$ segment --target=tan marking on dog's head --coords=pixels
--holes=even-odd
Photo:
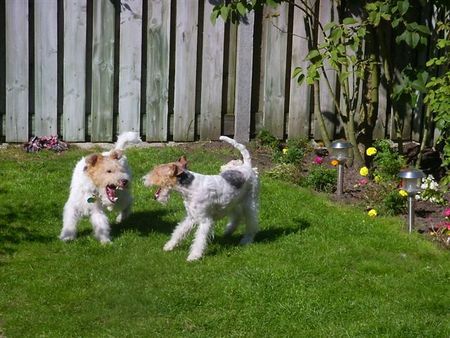
[[[181,175],[187,168],[187,160],[185,156],[182,156],[175,162],[164,164],[157,166],[146,175],[143,177],[145,186],[149,187],[154,185],[159,187],[155,194],[155,199],[164,204],[166,203],[169,197],[169,193],[172,188],[177,184],[177,177]]]
[[[99,154],[92,154],[85,159],[86,166],[84,167],[86,173],[93,182],[95,186],[99,189],[99,192],[108,198],[113,203],[117,200],[116,191],[118,189],[123,189],[127,187],[130,178],[122,164],[121,164],[119,160],[122,156],[122,152],[115,150],[106,156]]]

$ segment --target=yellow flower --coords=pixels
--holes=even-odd
[[[369,156],[372,156],[376,154],[377,153],[377,149],[374,147],[370,147],[366,150],[366,154]]]
[[[283,154],[287,154],[288,150],[288,148],[283,148],[282,150]]]
[[[405,190],[401,189],[400,191],[399,189],[399,194],[403,197],[409,196],[408,195],[408,194]]]
[[[376,217],[377,215],[377,211],[375,209],[371,209],[370,211],[369,209],[368,216],[372,217]]]
[[[375,174],[374,179],[375,183],[377,183],[381,182],[382,178],[380,176],[376,175]]]
[[[331,163],[331,165],[336,166],[340,163],[339,162],[338,160],[333,160],[329,163]]]
[[[359,172],[361,176],[367,176],[369,172],[368,168],[366,167],[362,167]]]

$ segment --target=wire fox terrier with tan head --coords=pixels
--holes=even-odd
[[[125,132],[120,135],[114,147],[111,151],[95,154],[82,158],[77,164],[73,173],[70,189],[70,194],[64,208],[63,219],[63,227],[60,236],[61,240],[66,241],[76,239],[76,226],[81,217],[89,215],[94,231],[95,237],[102,243],[110,243],[110,227],[107,215],[105,213],[105,209],[110,211],[115,210],[119,212],[115,222],[121,223],[130,213],[132,201],[131,192],[131,172],[123,151],[127,144],[141,142],[138,133],[132,132]]]
[[[259,181],[256,169],[252,168],[250,155],[245,146],[225,136],[221,136],[220,139],[232,145],[241,152],[243,160],[234,160],[221,167],[221,172],[217,175],[204,175],[187,170],[187,161],[185,157],[181,157],[178,161],[157,166],[143,178],[146,186],[159,186],[155,194],[155,199],[163,204],[167,202],[171,190],[179,191],[183,199],[187,215],[175,228],[171,237],[164,247],[164,251],[171,251],[185,238],[196,224],[198,227],[187,260],[193,261],[201,258],[206,248],[208,239],[212,234],[214,221],[229,216],[229,222],[226,227],[225,234],[233,234],[240,222],[246,223],[245,234],[240,244],[248,244],[252,242],[259,228],[258,223]]]

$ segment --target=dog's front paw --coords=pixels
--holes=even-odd
[[[69,231],[61,233],[59,237],[62,241],[66,242],[74,240],[76,237],[75,232],[70,232]]]
[[[254,239],[254,235],[246,235],[241,239],[240,244],[243,245],[247,245],[252,243]]]
[[[190,262],[196,261],[200,259],[202,256],[201,254],[193,253],[192,253],[187,257],[187,261]]]
[[[171,241],[169,241],[164,245],[163,250],[166,251],[172,251],[175,247],[176,245],[177,244]]]

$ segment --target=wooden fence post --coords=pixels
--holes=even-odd
[[[288,13],[289,5],[285,3],[278,5],[275,14],[273,9],[268,13],[271,17],[267,26],[266,37],[265,62],[264,73],[265,71],[264,84],[263,124],[263,126],[279,139],[284,139],[284,121],[286,88],[286,70],[288,18]]]
[[[184,0],[178,0],[176,3],[177,7],[176,24],[175,86],[174,95],[174,120],[173,137],[174,141],[193,141],[195,137],[195,113],[196,87],[197,55],[197,47],[198,1]]]
[[[288,138],[305,137],[309,137],[311,119],[310,109],[311,99],[311,86],[304,82],[300,85],[297,84],[297,78],[293,78],[291,77],[288,126]],[[305,24],[305,18],[303,13],[299,8],[294,8],[293,23],[292,46],[292,53],[291,66],[292,72],[297,67],[302,67],[305,71],[309,62],[305,60],[306,57],[309,51],[308,40]],[[297,5],[301,5],[299,0],[296,0]]]
[[[214,6],[205,0],[203,43],[202,68],[202,78],[200,124],[200,140],[211,140],[218,139],[221,134],[222,106],[222,99],[224,48],[224,22],[220,19],[213,25],[210,19],[210,14]]]
[[[241,22],[238,27],[237,40],[236,80],[235,123],[235,128],[234,139],[238,141],[246,143],[250,140],[251,104],[252,92],[253,51],[254,22],[255,22],[254,12],[252,12],[247,15],[247,22]]]
[[[167,0],[151,0],[148,4],[148,20],[147,43],[147,76],[146,99],[147,105],[146,114],[147,118],[146,125],[146,141],[167,141],[168,135],[168,117],[169,113],[168,108],[169,76],[170,42],[170,26],[171,2]]]
[[[115,13],[114,4],[108,0],[97,0],[93,2],[93,30],[92,53],[92,86],[91,129],[91,140],[95,142],[102,141],[107,141],[111,142],[113,138],[113,122],[114,68],[114,43],[115,21]]]
[[[35,129],[34,133],[36,136],[53,135],[58,135],[57,124],[57,52],[58,48],[57,43],[57,2],[44,0],[34,2],[34,26],[35,32],[34,36],[35,44],[34,66],[35,74],[34,96],[35,108]]]
[[[87,13],[86,0],[64,0],[64,63],[63,72],[64,76],[63,119],[63,138],[67,141],[85,141],[86,95],[86,43]]]
[[[6,30],[5,28],[6,42],[6,110],[5,133],[7,142],[23,142],[28,141],[29,125],[29,61],[28,57],[29,51],[29,40],[28,29],[29,21],[28,17],[29,13],[27,0],[6,0],[5,6]]]
[[[119,132],[130,131],[140,131],[140,119],[141,83],[142,25],[142,9],[143,7],[142,0],[121,0],[120,27],[119,90],[119,121],[118,126]]]

